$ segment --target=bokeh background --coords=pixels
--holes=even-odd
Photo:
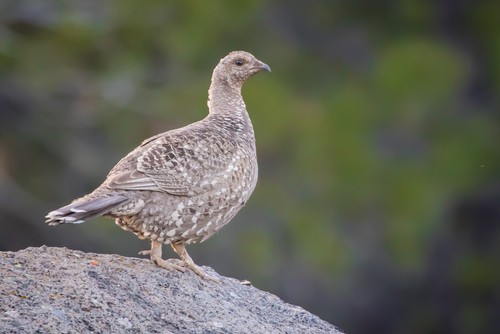
[[[260,165],[260,180],[252,198],[238,216],[214,238],[188,249],[197,263],[212,266],[223,275],[250,280],[256,286],[310,311],[350,333],[492,333],[500,328],[500,102],[500,2],[456,0],[342,1],[82,1],[0,0],[0,250],[15,250],[43,244],[132,256],[149,245],[105,219],[97,219],[82,225],[51,228],[44,225],[44,214],[96,188],[116,161],[147,137],[197,120],[205,116],[208,85],[213,67],[229,50],[248,50],[272,67],[273,72],[255,76],[244,86],[244,96],[255,127]]]

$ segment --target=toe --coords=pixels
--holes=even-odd
[[[192,271],[202,278],[207,280],[216,282],[220,282],[220,279],[214,276],[208,274],[202,269],[199,266],[195,265],[190,265],[186,264]]]
[[[151,261],[155,264],[162,268],[169,270],[173,270],[174,269],[183,272],[185,271],[185,268],[171,261],[166,261],[160,258],[151,258]]]

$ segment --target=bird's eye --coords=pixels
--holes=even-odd
[[[237,59],[236,61],[235,59],[235,64],[238,66],[242,66],[244,63],[245,62],[241,59]]]

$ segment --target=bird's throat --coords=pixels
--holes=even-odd
[[[241,94],[241,86],[229,85],[227,82],[214,81],[213,80],[208,92],[208,106],[210,114],[225,114],[235,116],[246,116],[246,107]]]

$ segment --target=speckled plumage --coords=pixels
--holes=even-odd
[[[181,128],[162,133],[148,139],[122,159],[109,173],[106,180],[96,190],[66,206],[48,214],[46,222],[50,225],[65,223],[79,223],[96,216],[113,217],[119,226],[134,233],[140,238],[152,240],[151,260],[165,268],[181,268],[161,260],[161,243],[171,244],[182,260],[181,264],[204,276],[203,271],[192,262],[183,245],[206,240],[232,219],[249,198],[257,182],[257,164],[254,133],[241,93],[242,86],[246,79],[261,70],[270,70],[268,66],[246,52],[236,50],[221,60],[213,72],[208,101],[209,115],[202,120]]]

